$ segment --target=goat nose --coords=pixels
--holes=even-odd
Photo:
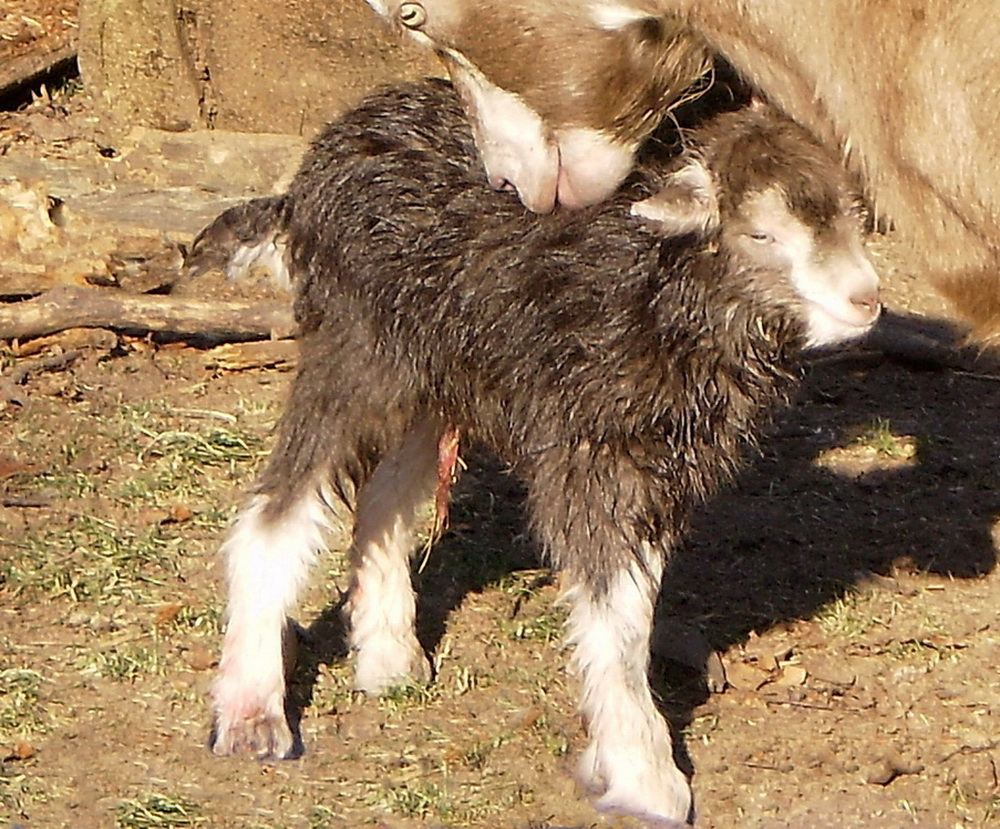
[[[867,315],[873,318],[879,315],[882,308],[878,291],[865,292],[867,293],[853,295],[851,298],[851,304],[857,307],[861,311],[867,312]]]

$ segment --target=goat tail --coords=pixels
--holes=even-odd
[[[185,277],[194,278],[211,271],[222,271],[230,280],[241,280],[262,275],[276,287],[287,290],[291,289],[291,281],[285,255],[285,214],[287,197],[283,195],[253,199],[235,206],[225,211],[199,233],[185,257],[184,265]],[[262,269],[270,273],[261,274]]]

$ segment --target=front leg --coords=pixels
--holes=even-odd
[[[692,798],[687,780],[674,763],[670,730],[655,706],[648,683],[649,647],[654,605],[662,569],[662,558],[647,554],[642,565],[637,561],[621,569],[602,590],[582,578],[568,588],[565,598],[569,604],[568,640],[575,648],[572,662],[582,681],[580,708],[591,740],[580,761],[580,773],[584,783],[600,794],[596,805],[601,810],[638,815],[648,819],[688,822]]]

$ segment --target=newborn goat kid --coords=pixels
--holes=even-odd
[[[358,689],[376,693],[404,680],[429,676],[428,663],[414,633],[415,602],[408,565],[419,509],[436,493],[439,438],[453,428],[492,447],[525,483],[531,526],[563,580],[589,744],[580,768],[607,808],[685,821],[691,804],[687,783],[672,761],[671,737],[647,686],[648,641],[662,569],[692,507],[732,475],[764,412],[783,399],[792,382],[798,348],[860,335],[878,316],[877,279],[864,253],[852,196],[839,166],[794,125],[758,111],[726,116],[698,136],[698,143],[673,174],[642,168],[623,195],[604,205],[541,217],[527,213],[513,196],[488,189],[456,96],[445,83],[427,83],[378,94],[326,130],[315,144],[286,197],[252,202],[220,218],[195,244],[197,257],[241,227],[244,245],[258,246],[283,233],[301,330],[301,363],[270,462],[224,544],[229,578],[228,625],[215,692],[215,753],[286,757],[294,744],[283,710],[282,631],[299,589],[323,545],[331,499],[341,499],[356,510],[349,615]],[[636,210],[657,220],[657,227],[629,215],[629,203],[656,192]]]

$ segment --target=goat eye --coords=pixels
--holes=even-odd
[[[749,232],[744,235],[754,242],[761,245],[774,243],[775,239],[774,236],[766,232]]]
[[[406,27],[412,29],[417,29],[423,25],[426,21],[426,9],[419,3],[408,2],[400,5],[398,12],[398,17],[401,24]]]

